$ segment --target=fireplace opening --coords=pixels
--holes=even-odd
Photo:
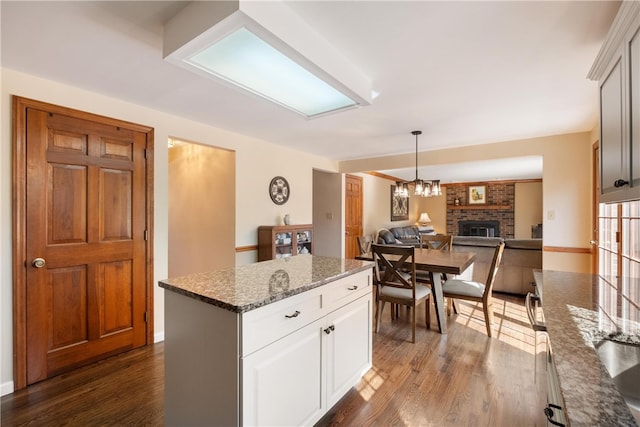
[[[462,236],[475,236],[496,237],[500,237],[500,225],[499,221],[459,221],[458,225],[459,235]]]

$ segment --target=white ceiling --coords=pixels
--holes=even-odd
[[[294,113],[167,63],[162,57],[163,24],[185,6],[186,2],[119,1],[105,2],[3,1],[1,5],[1,66],[77,86],[285,146],[339,160],[374,157],[415,151],[414,129],[421,129],[420,151],[592,130],[597,122],[597,84],[585,78],[619,6],[619,2],[573,1],[500,2],[366,1],[290,1],[289,6],[373,81],[373,89],[381,94],[370,106],[308,121]],[[489,177],[474,175],[473,180],[496,179],[494,171],[505,171],[504,164],[488,164]],[[444,176],[444,172],[428,168],[419,174],[426,179]],[[539,164],[538,178],[541,174],[541,162],[524,161],[522,165]],[[415,173],[411,167],[406,173],[410,179]],[[450,181],[465,180],[454,176]]]

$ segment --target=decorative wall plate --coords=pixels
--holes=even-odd
[[[275,176],[271,181],[269,185],[269,194],[273,202],[278,205],[282,205],[288,201],[290,194],[290,189],[289,184],[285,178],[280,176]]]

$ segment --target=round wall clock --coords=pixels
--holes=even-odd
[[[272,200],[275,204],[280,205],[286,203],[290,195],[290,189],[289,184],[285,178],[280,176],[275,176],[271,181],[269,185],[269,194]]]

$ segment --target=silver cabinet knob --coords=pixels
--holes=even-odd
[[[41,268],[45,266],[46,262],[43,258],[34,258],[32,262],[32,266],[36,268]]]

